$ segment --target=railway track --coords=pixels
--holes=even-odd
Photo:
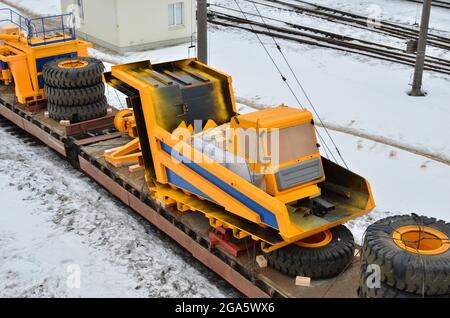
[[[377,33],[388,35],[396,38],[405,40],[418,38],[419,34],[419,30],[412,27],[385,21],[381,21],[375,26],[368,24],[368,17],[316,4],[301,0],[293,0],[290,2],[283,0],[243,0],[247,2],[257,5],[285,11],[289,11],[330,21]],[[428,39],[428,45],[441,49],[450,50],[450,38],[430,32]]]
[[[263,23],[257,15],[250,13],[246,13],[247,17],[255,18],[255,20],[248,19],[237,16],[238,14],[242,16],[241,12],[234,9],[224,8],[237,15],[209,10],[208,19],[210,23],[226,27],[230,27],[239,29],[258,34],[270,36],[281,39],[290,40],[305,44],[323,47],[353,53],[411,66],[415,65],[416,56],[398,48],[358,39],[297,24],[287,22],[268,17],[263,17],[266,23]],[[432,56],[427,56],[424,69],[450,75],[450,61]],[[271,21],[285,25],[283,27],[271,24]],[[262,22],[254,21],[258,19]]]
[[[450,2],[435,0],[432,1],[432,6],[448,9],[450,9]],[[421,0],[405,0],[407,1],[417,3],[423,4],[423,1]]]

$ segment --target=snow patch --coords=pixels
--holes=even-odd
[[[0,216],[0,297],[213,297],[238,296],[236,292],[155,228],[128,209],[93,182],[44,146],[33,147],[12,136],[2,128],[0,132],[1,145],[0,160],[0,192],[3,199]],[[73,264],[81,268],[81,289],[71,289],[67,287],[68,267]]]

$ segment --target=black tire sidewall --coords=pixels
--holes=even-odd
[[[98,118],[103,117],[107,115],[108,103],[105,97],[102,101],[95,103],[91,105],[71,107],[67,107],[50,104],[47,105],[50,118],[60,121],[61,120],[68,120],[73,123],[81,122]]]
[[[92,86],[101,83],[103,80],[104,65],[101,61],[94,58],[86,57],[79,57],[75,58],[66,58],[53,60],[45,64],[43,68],[43,75],[45,84],[55,88],[68,89],[80,88]],[[79,68],[63,68],[59,67],[59,64],[68,60],[78,60],[87,62],[89,65]]]
[[[361,270],[361,278],[358,290],[358,297],[361,298],[417,298],[450,298],[450,294],[446,295],[433,296],[421,295],[413,293],[406,292],[392,287],[386,284],[381,282],[379,288],[370,288],[367,283],[370,273],[367,272],[367,266],[362,265]]]
[[[381,272],[381,279],[383,283],[393,288],[410,293],[421,295],[424,293],[429,296],[434,296],[450,294],[450,250],[440,255],[428,256],[409,252],[401,248],[394,242],[393,235],[396,230],[404,226],[417,225],[417,221],[411,216],[397,216],[382,220],[369,227],[367,231],[362,252],[362,266],[375,265],[379,265]],[[448,224],[443,221],[439,221],[433,218],[421,217],[423,225],[437,230],[445,234],[450,238],[450,228]]]
[[[56,88],[48,85],[45,86],[45,92],[48,103],[53,105],[69,107],[73,107],[84,106],[100,102],[104,99],[105,95],[105,84],[102,82],[96,85],[88,87],[73,89]]]
[[[333,236],[332,240],[328,245],[318,248],[311,248],[301,247],[294,244],[267,254],[266,255],[270,266],[279,271],[289,276],[302,276],[309,277],[313,279],[323,279],[335,277],[344,272],[349,266],[354,258],[355,243],[352,233],[344,226],[338,226],[330,230]]]

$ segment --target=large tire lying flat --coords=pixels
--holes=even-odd
[[[47,105],[50,118],[54,119],[58,121],[63,120],[68,120],[73,123],[81,122],[98,118],[103,117],[107,115],[107,111],[108,105],[106,98],[104,100],[90,105],[82,106],[78,106],[66,107],[50,104]]]
[[[339,226],[330,230],[332,234],[332,241],[325,246],[317,248],[302,247],[294,244],[267,254],[266,257],[270,266],[275,269],[289,276],[295,277],[298,276],[309,277],[313,279],[322,279],[335,277],[344,272],[353,260],[355,247],[354,239],[352,234],[345,226]]]
[[[417,227],[417,231],[424,227],[436,230],[450,238],[450,225],[443,221],[439,221],[433,218],[414,216],[396,216],[379,221],[367,229],[363,248],[362,261],[362,266],[377,265],[381,268],[381,281],[385,284],[400,291],[420,295],[433,296],[446,295],[450,294],[450,249],[436,255],[424,255],[414,251],[408,250],[399,246],[399,240],[394,239],[394,234],[398,235],[406,227]],[[445,248],[450,243],[448,240],[441,245]],[[428,239],[428,244],[437,240]]]
[[[103,100],[105,96],[105,86],[103,82],[98,84],[90,87],[74,89],[67,89],[55,88],[51,86],[45,85],[45,94],[47,98],[47,102],[54,105],[61,106],[80,106],[92,104]]]
[[[102,62],[94,58],[78,57],[79,58],[59,59],[51,61],[45,64],[43,70],[43,76],[46,84],[55,88],[59,88],[66,89],[87,87],[96,85],[102,82],[103,78],[104,66]]]
[[[450,298],[450,295],[433,296],[421,295],[418,294],[405,292],[392,287],[384,283],[380,283],[380,288],[368,288],[367,280],[370,274],[366,272],[366,269],[363,265],[362,272],[362,276],[359,289],[358,290],[358,297],[361,298],[422,298]]]

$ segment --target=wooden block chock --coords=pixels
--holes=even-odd
[[[258,255],[256,258],[256,261],[259,267],[262,268],[267,268],[268,266],[268,262],[266,258],[262,255]]]
[[[137,164],[138,165],[133,165],[128,168],[129,170],[129,172],[134,173],[132,172],[137,172],[145,170],[145,167],[143,165]]]
[[[304,277],[298,276],[296,279],[296,286],[306,287],[310,287],[311,285],[311,278],[309,277]]]

